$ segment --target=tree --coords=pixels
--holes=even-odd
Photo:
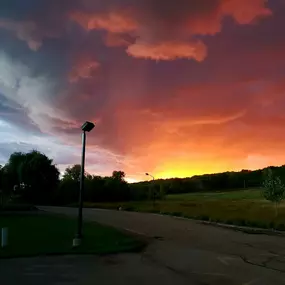
[[[10,190],[13,186],[17,185],[21,196],[25,201],[36,204],[46,204],[50,203],[53,197],[55,191],[58,185],[59,179],[59,172],[57,168],[53,163],[53,161],[43,154],[35,150],[28,153],[13,153],[10,157],[6,167],[8,179],[7,188],[8,186]]]
[[[80,181],[81,167],[79,164],[76,164],[70,167],[66,168],[65,172],[63,176],[63,179],[71,179],[71,180],[79,182]]]
[[[13,184],[15,180],[15,176],[14,178],[8,171],[7,165],[3,166],[0,166],[0,201],[2,207],[4,207],[5,203],[6,203],[10,200],[11,200],[14,193],[14,187],[12,187],[16,184]]]
[[[54,203],[57,205],[67,205],[75,203],[78,203],[79,184],[78,182],[71,179],[68,179],[66,178],[61,180],[58,188],[56,192],[55,199]]]
[[[113,178],[119,181],[124,181],[125,177],[125,172],[121,171],[113,171],[112,175],[112,179]]]
[[[3,207],[4,191],[3,186],[3,182],[4,174],[3,167],[4,166],[0,165],[0,207]]]
[[[81,171],[81,167],[79,164],[75,164],[75,165],[67,167],[65,170],[63,177],[60,182],[60,184],[56,193],[56,204],[62,205],[66,205],[76,203],[78,202],[78,195]]]
[[[85,197],[87,201],[92,202],[100,202],[108,200],[108,191],[105,191],[105,184],[106,178],[99,176],[95,176],[87,175],[86,179],[85,180]]]
[[[273,171],[269,168],[265,173],[265,178],[263,184],[263,195],[265,199],[275,204],[275,215],[277,218],[278,214],[278,206],[280,203],[284,198],[285,191],[285,187],[283,183],[280,178],[281,177],[275,176],[274,177]]]
[[[113,171],[112,177],[105,177],[104,181],[104,189],[105,195],[104,195],[108,201],[126,201],[130,199],[130,189],[126,181],[124,180],[125,174],[123,171]]]
[[[153,207],[154,209],[156,205],[156,200],[162,200],[165,196],[166,186],[164,182],[163,184],[163,180],[156,180],[152,181],[149,181],[148,184],[148,199],[152,201]]]
[[[9,159],[8,162],[5,166],[6,170],[6,175],[9,176],[9,179],[7,179],[5,187],[13,188],[14,185],[19,185],[21,181],[21,165],[24,163],[26,156],[24,153],[18,152],[12,153]]]

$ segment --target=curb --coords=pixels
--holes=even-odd
[[[126,211],[122,210],[122,212],[129,213],[136,213],[147,214],[157,216],[169,217],[180,220],[191,221],[199,224],[217,227],[223,228],[228,230],[232,230],[242,232],[248,234],[261,234],[270,236],[274,236],[285,237],[285,231],[280,231],[272,229],[258,228],[256,228],[241,226],[226,224],[201,220],[188,217],[178,216],[173,215],[169,214],[157,213],[133,211]],[[117,210],[112,209],[96,208],[86,208],[84,209],[94,210],[113,211],[119,211]],[[143,234],[139,233],[135,233],[133,232],[134,235],[140,236],[144,236]],[[130,233],[132,232],[131,230],[127,229],[122,229]]]
[[[233,230],[243,232],[249,234],[259,234],[275,236],[285,237],[285,232],[279,231],[272,229],[255,228],[239,226],[224,224],[212,222],[197,220],[195,220],[201,224],[219,227],[221,228]]]
[[[173,215],[169,214],[164,214],[145,212],[136,212],[139,213],[143,213],[155,215],[160,216],[164,216],[171,217],[177,219],[189,221],[192,221],[200,224],[205,225],[223,228],[225,229],[237,231],[249,234],[261,234],[265,235],[274,236],[285,237],[285,231],[280,231],[272,229],[256,228],[241,226],[226,224],[207,221],[199,220],[197,219],[178,216]],[[136,211],[132,211],[130,212],[134,212]],[[125,211],[128,212],[130,211]]]
[[[285,231],[280,231],[272,229],[256,228],[241,226],[226,224],[213,222],[200,220],[196,219],[171,215],[159,214],[155,214],[153,215],[164,216],[168,216],[177,219],[192,221],[200,224],[205,225],[223,228],[225,229],[243,232],[249,234],[261,234],[265,235],[276,236],[285,237]]]

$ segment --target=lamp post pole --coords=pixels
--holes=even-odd
[[[152,188],[152,192],[151,190],[153,203],[153,208],[155,208],[155,188],[154,190],[155,186],[153,183]],[[155,176],[150,175],[152,174],[146,173],[146,175],[151,177],[154,183],[155,178],[153,177]]]
[[[81,128],[82,130],[82,150],[81,165],[80,182],[79,195],[78,216],[77,233],[74,239],[73,240],[73,246],[76,247],[80,245],[83,236],[82,234],[82,230],[83,210],[83,201],[84,193],[85,163],[85,159],[86,139],[86,132],[90,132],[94,127],[95,125],[92,123],[87,121],[83,124]]]
[[[155,180],[154,176],[153,176],[150,174],[145,174],[151,177],[153,181]]]
[[[82,133],[82,148],[81,167],[80,180],[79,199],[78,218],[78,223],[77,236],[76,236],[80,241],[82,238],[82,214],[83,202],[84,186],[84,182],[85,174],[84,176],[85,168],[85,158],[86,140],[86,133],[84,130]]]

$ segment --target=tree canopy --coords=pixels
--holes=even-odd
[[[44,154],[34,150],[28,153],[17,152],[12,154],[9,159],[7,164],[5,166],[5,177],[6,175],[5,188],[7,189],[19,191],[21,198],[30,202],[43,204],[50,203],[53,197],[53,194],[57,187],[59,182],[59,171],[51,159],[50,159]]]
[[[63,179],[68,179],[79,182],[80,181],[81,167],[79,164],[74,164],[76,165],[71,166],[67,168],[66,168],[65,172],[63,176]]]

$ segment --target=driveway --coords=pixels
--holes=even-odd
[[[105,257],[84,256],[36,258],[0,261],[0,275],[5,285],[16,285],[21,279],[21,284],[38,284],[39,280],[43,284],[125,284],[160,284],[235,285],[261,285],[265,284],[272,285],[285,284],[285,238],[272,236],[247,234],[200,224],[194,221],[160,215],[91,209],[84,209],[84,218],[129,231],[142,235],[150,239],[150,244],[142,254],[123,254]],[[43,207],[42,210],[69,215],[78,215],[75,208]]]

